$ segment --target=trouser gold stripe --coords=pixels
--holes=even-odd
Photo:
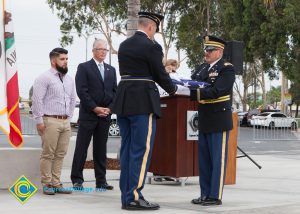
[[[150,150],[150,144],[152,132],[152,120],[153,114],[152,112],[149,116],[148,129],[148,133],[146,143],[146,149],[143,158],[141,169],[140,173],[139,180],[137,188],[133,191],[134,193],[134,199],[137,200],[139,199],[139,194],[138,196],[137,189],[138,189],[142,186],[144,178],[146,171],[145,173],[148,158]]]
[[[220,179],[219,194],[219,198],[221,201],[222,197],[223,187],[224,178],[225,158],[226,142],[226,131],[223,131],[222,144],[221,162],[221,170]]]

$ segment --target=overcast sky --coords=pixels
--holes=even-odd
[[[48,54],[54,48],[60,46],[59,41],[61,35],[59,30],[60,22],[55,13],[54,15],[45,0],[12,0],[12,10],[13,22],[15,34],[19,82],[20,96],[24,98],[28,98],[29,90],[37,76],[50,68],[50,64]],[[85,61],[85,54],[86,42],[85,38],[80,38],[76,36],[72,45],[64,48],[69,49],[69,74],[74,78],[78,64]],[[184,61],[178,71],[179,74],[188,78],[190,75],[190,70],[187,66]],[[91,51],[92,43],[95,37],[102,38],[100,34],[98,35],[93,35],[88,38],[88,60],[92,57]],[[125,40],[125,37],[113,37],[114,46],[117,50],[121,41]],[[112,55],[112,65],[118,70],[117,55]],[[272,85],[279,85],[278,81],[273,81],[272,83],[268,81],[266,85],[268,89]],[[176,53],[171,51],[168,58],[174,57],[176,60]],[[108,64],[108,55],[106,61]]]
[[[60,46],[59,39],[61,36],[59,29],[60,22],[55,13],[54,15],[45,0],[12,0],[12,12],[16,43],[17,61],[19,82],[20,96],[26,98],[28,98],[29,89],[38,75],[50,68],[50,64],[48,56],[49,52],[54,48]],[[71,46],[65,47],[69,52],[69,74],[74,77],[75,75],[78,64],[85,61],[85,52],[86,42],[85,38],[80,38],[76,36],[74,42]],[[100,34],[90,36],[88,40],[88,59],[92,58],[91,49],[92,43],[95,37],[102,38]],[[178,72],[185,76],[189,76],[190,72],[184,63],[178,71]],[[117,49],[120,42],[126,38],[118,37],[120,38],[113,38],[114,45]],[[118,70],[117,55],[112,55],[112,65]],[[176,53],[170,53],[170,57],[176,57]],[[108,55],[106,61],[108,64]]]
[[[12,0],[12,11],[16,45],[18,70],[20,94],[23,97],[28,98],[28,92],[36,77],[43,72],[50,68],[50,64],[48,54],[54,48],[60,46],[59,39],[61,36],[59,29],[60,21],[55,14],[54,15],[45,0]],[[75,37],[74,45],[65,48],[69,50],[69,72],[71,76],[75,76],[77,65],[81,62],[85,62],[85,44],[86,42],[84,38]],[[88,54],[89,59],[91,56],[91,47],[94,37],[89,37]],[[102,37],[100,35],[96,37]]]

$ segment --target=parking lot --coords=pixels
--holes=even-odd
[[[260,154],[274,152],[288,152],[295,153],[300,151],[300,134],[299,129],[296,131],[290,131],[289,139],[282,133],[283,129],[277,129],[273,130],[265,129],[256,129],[253,127],[239,127],[238,134],[238,146],[248,153],[253,154]],[[41,144],[41,138],[37,135],[34,122],[31,115],[23,111],[22,112],[21,117],[24,141],[24,146],[36,148],[40,148]],[[118,152],[120,145],[121,140],[119,136],[110,136],[108,142],[108,153],[114,153]],[[7,140],[7,137],[2,133],[0,136],[0,147],[11,147]],[[72,127],[72,138],[74,143],[76,138],[77,132],[78,127]]]

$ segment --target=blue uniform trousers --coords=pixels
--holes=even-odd
[[[141,192],[144,186],[145,179],[149,166],[151,157],[155,134],[156,126],[156,117],[152,114],[135,115],[126,117],[118,115],[118,123],[120,128],[120,132],[122,139],[121,143],[120,160],[121,169],[120,178],[120,183],[121,197],[122,205],[126,205],[135,200],[143,199],[143,196]]]
[[[227,148],[229,133],[229,131],[222,131],[224,132],[210,133],[199,133],[198,153],[199,173],[200,173],[199,178],[200,185],[201,197],[205,196],[210,198],[217,199],[221,200],[222,198],[223,188],[225,179],[227,160]]]

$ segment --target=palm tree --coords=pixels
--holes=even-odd
[[[128,0],[128,9],[127,16],[128,14],[127,27],[127,38],[132,36],[135,32],[137,29],[138,21],[138,17],[137,15],[140,10],[140,0]]]

